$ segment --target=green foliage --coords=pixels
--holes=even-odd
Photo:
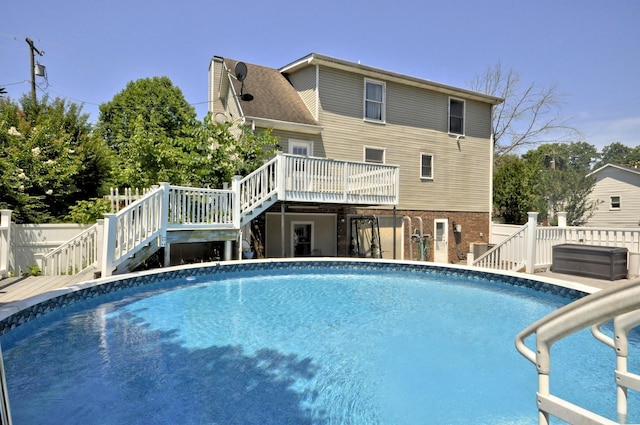
[[[90,224],[94,223],[99,219],[103,218],[104,214],[109,213],[110,209],[110,205],[108,201],[102,198],[94,198],[92,199],[79,201],[74,205],[69,208],[69,215],[65,218],[71,222],[85,224]]]
[[[633,148],[629,147],[618,142],[613,143],[604,147],[599,160],[595,167],[598,168],[607,164],[613,164],[629,166],[640,166],[640,146]]]
[[[42,272],[39,266],[37,265],[32,265],[28,267],[28,271],[25,271],[21,274],[24,276],[41,276],[42,274]]]
[[[591,165],[598,155],[594,146],[583,142],[564,144],[545,144],[524,154],[521,158],[512,156],[503,158],[496,166],[494,177],[494,208],[498,219],[510,224],[523,224],[526,220],[526,211],[537,211],[541,220],[555,221],[557,212],[566,211],[568,224],[576,226],[583,225],[591,216],[598,204],[588,199],[596,180],[586,175],[591,171]]]
[[[223,182],[230,182],[233,176],[239,175],[245,176],[261,166],[269,156],[274,154],[278,139],[270,134],[270,131],[252,132],[249,128],[228,123],[224,124],[218,124],[208,115],[203,121],[202,125],[195,130],[194,137],[195,142],[192,148],[195,154],[190,156],[191,164],[191,185],[202,187],[221,187]]]
[[[108,151],[90,139],[91,126],[87,122],[88,116],[81,113],[81,106],[58,99],[51,101],[46,97],[34,102],[30,96],[24,96],[19,104],[0,98],[0,206],[14,210],[13,218],[17,223],[59,221],[66,215],[68,207],[78,200],[98,195],[99,185],[95,182],[101,182],[108,173],[110,165],[105,156]],[[97,155],[104,158],[100,160],[93,160]]]
[[[96,132],[116,154],[124,153],[129,150],[126,147],[132,138],[145,134],[155,143],[163,143],[167,140],[177,140],[188,135],[196,120],[195,109],[186,102],[180,89],[174,86],[168,77],[152,77],[130,82],[127,86],[110,101],[100,105],[99,120],[96,127]]]
[[[538,197],[534,191],[536,174],[534,170],[528,166],[521,158],[516,155],[504,155],[498,163],[494,172],[494,216],[504,223],[513,224],[524,224],[527,220],[529,211],[537,211]]]

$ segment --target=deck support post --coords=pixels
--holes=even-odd
[[[286,254],[285,245],[285,205],[283,201],[281,204],[281,258],[285,258],[285,252]]]

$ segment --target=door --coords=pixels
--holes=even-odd
[[[434,238],[434,262],[443,263],[448,263],[448,219],[434,219],[434,227],[435,231]]]
[[[313,249],[313,222],[291,222],[292,230],[291,251],[294,257],[311,256]]]

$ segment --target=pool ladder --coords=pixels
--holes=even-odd
[[[538,382],[537,401],[539,425],[549,425],[550,416],[554,416],[572,424],[626,424],[628,413],[627,390],[640,391],[640,375],[627,371],[628,345],[628,334],[634,328],[640,325],[640,279],[618,284],[580,299],[565,306],[542,318],[519,333],[515,340],[516,347],[521,354],[536,366],[538,373]],[[617,388],[617,412],[618,422],[613,421],[584,408],[571,403],[550,393],[550,349],[554,343],[589,326],[595,338],[613,348],[616,353],[615,379]],[[601,326],[613,319],[614,337],[610,337],[601,331]],[[536,335],[536,348],[535,352],[525,345],[525,339],[534,334]]]

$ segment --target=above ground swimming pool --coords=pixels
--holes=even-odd
[[[49,424],[436,424],[537,424],[535,368],[515,351],[513,339],[518,332],[541,317],[584,293],[530,280],[414,263],[358,261],[249,262],[178,269],[119,280],[59,297],[3,321],[5,332],[1,337],[13,423],[18,425]],[[610,418],[615,416],[614,354],[611,349],[595,341],[587,330],[557,343],[553,348],[552,390],[558,395]],[[631,399],[629,423],[640,420],[640,415],[632,410],[640,401]]]

